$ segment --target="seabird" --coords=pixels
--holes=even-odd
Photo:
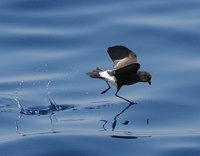
[[[114,64],[114,66],[113,70],[107,70],[105,71],[99,68],[97,68],[91,72],[85,73],[88,75],[92,78],[97,78],[105,80],[108,86],[109,87],[100,94],[104,94],[105,93],[111,88],[108,82],[112,83],[116,86],[117,90],[115,94],[115,96],[116,96],[124,100],[125,100],[131,104],[136,104],[125,98],[120,96],[117,94],[122,86],[125,85],[131,85],[138,82],[148,82],[150,86],[151,84],[151,79],[152,77],[150,73],[143,71],[138,71],[139,67],[140,69],[140,65],[138,62],[137,57],[135,53],[124,46],[112,46],[114,47],[109,47],[107,51]]]

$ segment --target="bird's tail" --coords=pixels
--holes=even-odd
[[[103,71],[102,69],[98,68],[97,68],[91,72],[85,73],[88,75],[92,78],[102,78],[99,73]]]

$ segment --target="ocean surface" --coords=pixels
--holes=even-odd
[[[108,155],[123,156],[135,155],[140,156],[189,156],[195,156],[200,155],[200,51],[200,0],[176,0],[172,1],[148,0],[103,0],[99,1],[83,0],[0,0],[0,156],[64,156],[68,155],[79,156],[104,156]],[[152,86],[145,83],[139,83],[121,88],[118,94],[138,104],[131,105],[122,99],[115,97],[115,86],[105,94],[99,94],[108,87],[103,80],[89,78],[85,73],[91,71],[97,67],[104,69],[112,69],[114,64],[107,53],[107,48],[116,45],[124,45],[135,52],[141,65],[140,70],[150,72],[152,76]]]

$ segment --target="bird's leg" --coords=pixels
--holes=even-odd
[[[108,86],[109,87],[105,90],[100,93],[103,94],[105,93],[111,88],[108,82],[106,80],[106,82]]]
[[[125,98],[118,95],[117,94],[119,90],[117,90],[116,94],[115,92],[115,96],[116,96],[130,103],[131,104],[137,104]]]

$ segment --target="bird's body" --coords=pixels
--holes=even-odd
[[[117,86],[117,80],[115,76],[113,75],[113,71],[111,70],[105,70],[107,71],[103,71],[99,73],[102,79],[103,79],[108,82],[111,82],[116,88]]]
[[[131,85],[138,82],[149,82],[147,83],[151,84],[151,74],[147,72],[142,71],[138,71],[139,67],[140,69],[140,65],[138,62],[136,54],[127,48],[123,46],[115,46],[113,47],[109,47],[108,49],[108,53],[114,63],[114,67],[113,70],[111,70],[103,71],[102,69],[98,68],[97,68],[91,72],[89,72],[86,74],[93,78],[97,78],[105,80],[108,85],[108,88],[104,91],[101,93],[103,94],[109,90],[111,88],[108,82],[109,82],[113,83],[116,87],[117,89],[116,96],[125,100],[131,103],[134,103],[118,95],[117,94],[120,89],[123,85]]]

